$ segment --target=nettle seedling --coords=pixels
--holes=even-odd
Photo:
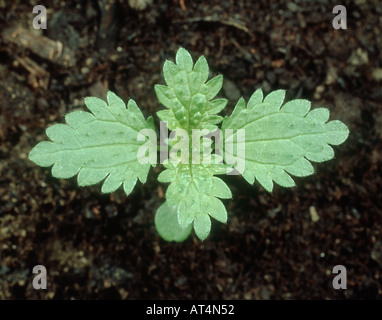
[[[165,168],[158,177],[159,182],[170,183],[166,192],[166,200],[158,209],[155,216],[155,225],[159,234],[167,241],[184,241],[193,229],[200,240],[204,240],[211,231],[211,217],[223,223],[227,223],[227,212],[221,200],[232,198],[231,192],[225,182],[216,176],[223,174],[241,174],[251,185],[257,180],[267,191],[272,192],[274,182],[284,187],[291,187],[296,184],[290,175],[301,177],[313,174],[314,170],[310,161],[321,162],[334,158],[334,153],[330,145],[339,145],[347,139],[349,130],[341,121],[329,121],[329,109],[317,108],[310,111],[311,104],[308,100],[296,99],[284,104],[285,90],[272,91],[264,99],[262,89],[257,89],[246,103],[242,97],[237,103],[231,115],[224,118],[217,115],[227,104],[227,99],[214,99],[222,87],[223,77],[217,76],[208,81],[209,68],[206,60],[202,55],[194,65],[191,55],[182,47],[176,54],[176,63],[165,61],[163,69],[166,85],[155,85],[155,91],[159,100],[167,109],[157,112],[161,125],[160,162]],[[110,193],[123,186],[126,196],[130,194],[138,179],[145,184],[150,167],[157,165],[157,137],[152,116],[146,120],[134,100],[130,99],[127,105],[110,90],[107,95],[107,103],[96,97],[85,97],[85,103],[90,112],[74,111],[65,116],[67,124],[56,124],[46,129],[46,134],[51,140],[38,143],[29,154],[30,160],[42,167],[52,166],[52,175],[57,178],[66,179],[77,175],[78,186],[87,186],[103,182],[101,192]],[[171,133],[162,140],[164,123]]]

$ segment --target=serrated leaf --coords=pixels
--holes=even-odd
[[[213,159],[211,164],[185,164],[179,163],[176,167],[171,164],[167,165],[167,169],[159,175],[158,180],[161,182],[171,182],[166,192],[166,197],[168,205],[177,207],[177,212],[178,222],[181,228],[186,228],[194,223],[194,228],[197,236],[203,241],[208,234],[210,229],[210,222],[203,226],[203,222],[209,221],[209,215],[224,224],[227,220],[227,213],[223,203],[217,198],[231,198],[231,193],[229,189],[222,180],[213,175],[226,173],[227,166],[220,164]]]
[[[169,241],[181,242],[185,240],[190,234],[192,230],[192,224],[183,229],[178,223],[177,210],[177,206],[169,206],[165,201],[158,209],[155,215],[155,227],[159,234],[164,240]]]
[[[137,141],[138,132],[146,128],[154,130],[152,117],[145,121],[142,113],[134,101],[130,99],[127,109],[124,102],[110,90],[107,95],[108,105],[103,100],[93,97],[85,98],[85,104],[92,113],[81,111],[75,111],[65,116],[67,124],[55,124],[45,131],[51,142],[43,141],[36,145],[29,154],[30,160],[43,167],[52,166],[52,176],[59,178],[70,178],[78,174],[77,179],[80,186],[93,185],[105,179],[102,188],[102,192],[107,193],[115,191],[122,185],[126,194],[130,193],[134,187],[138,178],[141,182],[145,182],[151,164],[140,164],[137,158],[138,150],[145,142]]]
[[[176,55],[176,64],[166,60],[163,68],[164,76],[167,86],[161,85],[155,85],[155,91],[159,101],[168,109],[167,112],[159,111],[157,116],[163,121],[167,121],[169,130],[180,128],[190,132],[194,129],[203,129],[216,130],[217,124],[221,122],[222,118],[215,115],[224,108],[227,102],[225,99],[220,99],[212,100],[220,90],[222,86],[223,76],[218,76],[210,80],[206,83],[209,73],[208,63],[202,55],[194,65],[191,56],[187,50],[180,48]]]
[[[245,157],[241,160],[245,161],[245,168],[241,175],[252,185],[256,178],[263,187],[271,193],[273,186],[273,182],[285,187],[295,186],[290,174],[301,177],[313,174],[313,168],[309,161],[321,162],[333,158],[334,152],[330,145],[339,145],[347,139],[349,132],[348,128],[341,122],[336,120],[328,122],[329,110],[320,108],[310,111],[310,101],[298,99],[287,102],[282,106],[285,96],[285,91],[281,90],[274,91],[264,98],[261,90],[257,90],[252,96],[246,109],[244,100],[240,99],[231,116],[224,119],[222,126],[223,133],[226,129],[240,130],[245,129]],[[225,150],[225,156],[237,156],[236,132],[230,140],[231,146]],[[234,154],[226,153],[234,149]]]
[[[193,225],[197,236],[201,239],[205,239],[209,234],[211,226],[210,215],[217,220],[225,223],[227,219],[227,213],[223,204],[218,198],[232,198],[231,192],[222,180],[212,176],[216,174],[223,174],[227,172],[227,166],[222,164],[208,165],[199,156],[206,150],[212,151],[212,140],[205,136],[216,130],[217,125],[224,119],[216,114],[225,108],[227,99],[213,99],[221,89],[223,80],[222,76],[215,77],[208,81],[209,68],[205,57],[200,57],[194,65],[191,55],[181,47],[176,54],[176,64],[166,60],[163,70],[164,76],[167,86],[155,85],[155,91],[159,100],[168,110],[160,110],[157,114],[162,121],[167,121],[168,129],[173,130],[182,129],[188,134],[191,153],[186,163],[181,162],[174,165],[171,161],[178,157],[178,152],[169,157],[170,163],[165,165],[167,169],[159,175],[158,180],[162,182],[170,182],[166,195],[168,205],[176,207],[179,226],[183,228]],[[193,145],[193,129],[207,130],[207,133],[200,134],[202,149]]]

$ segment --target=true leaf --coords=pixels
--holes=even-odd
[[[282,105],[285,97],[285,91],[281,90],[274,91],[263,99],[263,92],[259,89],[251,97],[246,108],[244,99],[239,100],[231,116],[224,119],[221,130],[230,129],[236,130],[245,129],[245,168],[241,175],[252,185],[256,178],[263,187],[271,193],[273,186],[273,181],[284,187],[293,187],[295,183],[289,174],[300,177],[312,174],[314,170],[309,161],[321,162],[333,158],[334,153],[330,145],[337,145],[345,141],[349,133],[348,128],[341,122],[336,120],[328,122],[329,110],[322,108],[315,109],[309,112],[311,104],[308,100],[300,99],[293,100]],[[234,144],[225,150],[225,156],[229,150],[237,150],[236,138],[236,132],[228,144]],[[238,156],[235,152],[229,156]]]
[[[107,193],[115,191],[122,185],[126,194],[130,194],[138,179],[144,184],[151,164],[140,164],[137,158],[138,149],[146,141],[137,141],[138,132],[144,128],[154,129],[152,118],[145,120],[139,108],[133,100],[129,100],[127,109],[124,102],[113,93],[109,91],[107,97],[108,105],[103,100],[93,97],[85,98],[85,103],[91,113],[83,111],[74,111],[65,116],[67,124],[57,124],[50,127],[45,131],[51,141],[42,141],[32,149],[29,155],[30,160],[43,167],[52,166],[52,175],[57,178],[70,178],[78,174],[77,181],[80,186],[93,185],[103,180],[102,192]]]
[[[207,82],[209,71],[208,65],[206,60],[202,55],[197,61],[194,66],[192,58],[187,50],[180,48],[176,55],[176,64],[170,61],[166,61],[163,68],[164,76],[167,86],[161,85],[156,85],[155,89],[158,99],[169,110],[162,110],[157,113],[159,118],[163,121],[167,121],[169,130],[181,128],[189,132],[193,129],[206,129],[213,130],[217,128],[216,125],[224,119],[216,114],[226,107],[227,99],[220,99],[212,100],[218,93],[222,86],[223,76],[218,76],[213,78]]]
[[[213,175],[226,173],[227,167],[217,162],[217,158],[213,158],[212,164],[184,164],[180,163],[176,166],[171,164],[167,165],[167,169],[160,174],[158,178],[159,182],[171,182],[166,193],[166,201],[168,205],[177,208],[177,216],[179,225],[182,229],[186,229],[194,223],[195,234],[202,240],[206,238],[210,232],[211,227],[210,216],[223,223],[227,222],[227,213],[223,203],[217,198],[232,198],[231,191],[222,180]]]

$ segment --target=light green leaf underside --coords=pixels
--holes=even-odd
[[[182,229],[178,222],[177,211],[177,206],[169,206],[165,201],[158,209],[155,215],[155,225],[157,230],[159,234],[164,240],[169,241],[181,242],[185,240],[190,234],[192,230],[192,225],[190,224],[187,228]]]
[[[341,122],[336,120],[328,122],[329,110],[322,108],[318,108],[309,112],[311,104],[308,100],[298,99],[287,102],[282,106],[285,96],[285,90],[278,90],[271,93],[263,99],[263,92],[259,89],[251,97],[246,108],[244,99],[239,100],[231,116],[224,119],[221,130],[231,129],[235,132],[239,129],[245,129],[245,169],[242,175],[252,185],[256,178],[263,187],[271,193],[273,186],[273,181],[284,187],[293,187],[295,183],[289,174],[300,177],[307,176],[314,172],[312,165],[308,160],[321,163],[334,157],[334,152],[330,145],[339,145],[347,139],[349,132],[348,128]],[[233,150],[236,157],[237,144],[237,138],[235,133],[228,142],[229,147],[224,151]]]
[[[129,194],[135,185],[138,178],[143,184],[146,180],[150,165],[139,163],[137,158],[138,148],[146,141],[137,141],[138,132],[146,127],[154,130],[154,125],[151,117],[146,121],[134,100],[129,100],[127,109],[124,102],[113,93],[109,91],[107,97],[108,105],[103,100],[93,97],[85,98],[85,104],[92,113],[81,111],[74,111],[65,116],[67,124],[57,124],[50,127],[45,131],[51,141],[42,141],[32,149],[29,155],[30,160],[42,167],[52,166],[52,175],[57,178],[70,178],[78,174],[77,179],[80,186],[93,185],[105,179],[102,186],[102,192],[107,193],[113,192],[123,184],[124,191]]]
[[[177,207],[177,216],[179,225],[184,229],[193,224],[196,235],[202,240],[206,238],[210,232],[211,226],[210,216],[225,224],[227,220],[227,213],[223,204],[218,198],[228,199],[232,197],[231,191],[225,183],[220,179],[213,176],[216,174],[225,174],[227,169],[226,165],[216,164],[207,165],[185,164],[180,163],[176,167],[168,165],[166,170],[161,173],[157,179],[161,182],[171,182],[166,193],[167,205]]]
[[[155,90],[159,101],[168,109],[159,111],[157,116],[163,121],[167,121],[170,130],[181,128],[189,132],[193,129],[206,129],[213,130],[217,128],[216,125],[224,119],[216,114],[226,107],[227,99],[218,99],[212,100],[220,90],[222,86],[223,76],[218,76],[206,82],[208,78],[209,72],[207,61],[202,55],[194,65],[190,53],[181,47],[176,54],[176,64],[170,61],[166,61],[163,68],[164,76],[167,86],[161,85],[156,85]]]

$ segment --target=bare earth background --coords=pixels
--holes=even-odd
[[[341,1],[348,13],[348,30],[333,30],[333,1],[222,0],[202,1],[155,1],[144,10],[135,10],[125,1],[10,1],[0,0],[0,299],[342,299],[382,299],[382,197],[381,193],[382,133],[382,5],[380,0]],[[153,84],[163,83],[161,68],[165,59],[173,59],[180,45],[191,51],[194,58],[205,55],[211,68],[211,75],[223,74],[225,78],[221,95],[231,101],[224,113],[229,115],[235,102],[242,96],[247,99],[256,88],[261,87],[266,92],[280,88],[287,89],[287,98],[311,98],[315,107],[322,106],[330,108],[332,119],[339,119],[348,125],[351,131],[349,139],[335,150],[336,158],[324,164],[315,164],[315,176],[297,180],[297,188],[287,189],[276,187],[271,195],[257,184],[250,186],[240,177],[223,177],[233,191],[233,199],[225,202],[230,216],[227,225],[214,223],[211,236],[201,243],[194,235],[182,244],[165,243],[154,229],[154,212],[164,200],[165,186],[155,180],[162,167],[152,168],[146,185],[139,184],[128,198],[120,190],[110,195],[100,195],[100,186],[78,188],[75,179],[65,181],[52,178],[49,169],[39,168],[26,158],[35,143],[46,139],[45,128],[55,123],[63,123],[65,113],[84,108],[83,98],[89,95],[103,97],[109,88],[125,99],[134,98],[147,116],[163,108],[156,100]],[[38,264],[45,265],[48,271],[48,290],[35,291],[32,287],[32,267]],[[347,290],[333,290],[331,269],[339,263],[347,268]],[[44,3],[48,11],[47,30],[33,30],[33,6]],[[43,38],[61,42],[67,56],[60,60],[49,54],[58,44]],[[20,29],[27,40],[12,36],[12,30]]]

